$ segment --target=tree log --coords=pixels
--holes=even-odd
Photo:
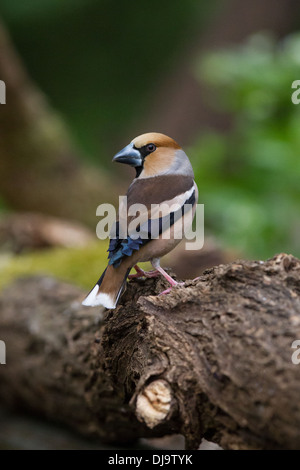
[[[0,338],[5,341],[7,350],[6,365],[0,365],[0,401],[10,406],[23,408],[63,423],[87,435],[97,436],[106,442],[128,442],[140,437],[179,433],[185,435],[187,448],[197,448],[203,436],[227,449],[300,449],[300,365],[293,364],[291,357],[294,351],[291,347],[294,340],[300,339],[300,261],[290,255],[281,254],[268,261],[239,261],[207,270],[198,280],[186,281],[185,285],[175,287],[169,295],[157,296],[166,284],[162,278],[130,281],[117,309],[108,311],[102,317],[93,310],[81,307],[82,292],[79,288],[45,277],[29,278],[17,281],[2,292],[0,299]]]

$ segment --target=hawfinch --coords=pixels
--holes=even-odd
[[[117,220],[114,225],[114,235],[110,234],[108,265],[98,281],[82,303],[86,306],[96,306],[101,305],[109,309],[115,308],[125,285],[127,278],[140,277],[152,277],[160,275],[164,276],[171,286],[165,293],[178,283],[167,274],[160,266],[160,258],[174,248],[182,238],[182,230],[184,219],[188,218],[190,226],[195,212],[198,196],[198,192],[191,163],[182,148],[171,138],[159,133],[147,133],[138,137],[114,156],[113,161],[127,164],[135,167],[136,175],[127,192],[127,208],[120,202]],[[138,224],[134,234],[130,230],[130,222],[134,221],[134,217],[130,213],[130,209],[135,203],[139,209]],[[150,261],[155,271],[144,272],[136,263]],[[126,231],[121,233],[120,224],[125,222]],[[136,274],[129,276],[130,271],[134,266]]]

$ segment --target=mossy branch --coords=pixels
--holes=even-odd
[[[17,281],[4,291],[0,298],[0,331],[7,348],[7,363],[1,370],[0,402],[26,409],[64,423],[87,435],[98,436],[106,442],[127,442],[145,436],[159,436],[172,433],[184,434],[188,448],[197,448],[202,437],[218,443],[225,449],[300,448],[300,368],[291,362],[293,340],[300,339],[300,260],[283,254],[265,262],[240,261],[208,270],[196,281],[186,281],[185,286],[176,286],[168,296],[157,295],[165,287],[163,279],[131,280],[118,308],[107,312],[103,318],[97,318],[97,310],[84,309],[79,303],[85,294],[76,287],[45,277],[30,278]]]

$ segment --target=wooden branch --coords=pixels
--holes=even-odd
[[[2,403],[24,408],[64,423],[87,435],[98,436],[106,442],[127,442],[143,436],[159,436],[169,433],[184,433],[188,448],[197,448],[202,437],[218,443],[225,449],[300,448],[300,367],[292,363],[292,342],[300,337],[300,260],[283,253],[268,261],[240,261],[208,270],[196,281],[187,281],[184,287],[178,286],[167,296],[157,296],[164,286],[164,279],[131,280],[118,308],[107,312],[104,318],[96,319],[95,310],[83,309],[78,301],[84,296],[78,288],[44,277],[19,280],[4,291],[0,298],[0,338],[6,342],[8,364],[0,366],[0,399]]]

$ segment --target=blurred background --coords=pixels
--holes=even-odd
[[[91,287],[105,265],[107,243],[96,239],[96,207],[103,202],[117,203],[118,194],[124,194],[133,176],[132,170],[111,163],[112,156],[137,135],[151,131],[161,132],[171,136],[182,145],[192,161],[199,190],[199,202],[205,204],[205,244],[202,252],[184,252],[183,244],[165,260],[165,265],[172,267],[179,277],[194,277],[210,266],[240,257],[265,259],[283,251],[300,257],[300,107],[291,102],[292,82],[300,78],[300,10],[298,0],[254,0],[250,2],[211,0],[115,2],[104,0],[26,0],[0,0],[0,79],[6,83],[6,104],[0,105],[0,289],[20,276],[41,272],[59,277],[85,288]]]

